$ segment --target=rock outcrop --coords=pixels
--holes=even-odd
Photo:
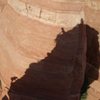
[[[100,24],[99,20],[100,16],[100,1],[98,0],[40,0],[33,0],[0,0],[0,48],[1,46],[0,53],[0,77],[2,85],[2,97],[3,97],[7,98],[4,96],[8,91],[11,86],[11,77],[15,76],[19,79],[25,75],[25,73],[31,63],[36,63],[40,62],[48,56],[48,53],[52,53],[57,44],[55,40],[60,32],[61,34],[61,27],[64,27],[65,31],[66,32],[72,29],[80,23],[80,19],[83,18],[86,26],[87,23],[92,28],[99,33],[100,31]],[[91,83],[90,88],[88,91],[88,95],[87,99],[90,100],[96,100],[100,99],[100,90],[98,89],[100,86],[100,73],[97,80]],[[90,79],[95,77],[96,75],[94,71],[93,73],[88,76],[92,77]],[[74,47],[74,43],[70,44],[75,48],[78,46]],[[98,72],[98,68],[94,70]],[[77,36],[76,39],[78,38]],[[83,72],[84,74],[84,69]]]

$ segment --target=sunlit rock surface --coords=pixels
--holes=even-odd
[[[85,23],[89,25],[99,32],[100,32],[100,20],[99,22],[100,14],[100,1],[98,0],[40,0],[33,0],[0,0],[0,51],[0,77],[2,84],[2,98],[6,94],[10,87],[11,83],[11,77],[15,76],[19,78],[20,79],[25,73],[31,63],[37,63],[49,55],[48,54],[49,52],[50,54],[55,47],[56,45],[55,39],[56,39],[58,34],[61,33],[61,27],[64,27],[65,31],[71,30],[75,26],[80,23],[80,19],[83,18]],[[88,96],[87,100],[96,100],[100,99],[100,92],[98,88],[99,86],[100,88],[100,79],[96,80],[98,81],[94,81],[91,85],[91,88],[88,93]],[[25,99],[28,100],[32,100],[30,99]]]

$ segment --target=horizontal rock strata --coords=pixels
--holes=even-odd
[[[40,60],[45,58],[54,48],[56,44],[55,41],[56,38],[59,33],[61,34],[61,26],[65,27],[66,32],[67,31],[76,25],[80,23],[80,19],[83,18],[86,24],[87,24],[94,28],[99,32],[100,32],[100,20],[99,22],[100,16],[100,1],[98,0],[41,0],[41,3],[40,0],[0,0],[0,51],[0,77],[2,81],[4,93],[3,96],[5,95],[5,92],[7,92],[10,86],[12,76],[16,76],[19,78],[23,75],[25,71],[29,66],[29,64],[33,62],[35,63],[40,61]],[[100,92],[98,88],[100,87],[100,73],[99,76],[98,80],[93,82],[90,86],[90,88],[88,92],[88,95],[87,100],[96,100],[100,99]],[[99,44],[100,42],[100,37],[99,39]]]

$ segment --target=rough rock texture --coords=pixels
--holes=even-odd
[[[67,100],[79,100],[80,96],[80,89],[82,85],[84,78],[84,70],[85,70],[84,66],[86,66],[86,58],[85,53],[86,55],[86,49],[83,47],[86,47],[85,43],[86,39],[86,37],[82,29],[84,28],[83,25],[78,25],[78,26],[67,32],[63,32],[63,34],[61,35],[59,34],[56,39],[56,44],[55,48],[50,52],[52,53],[48,53],[47,57],[46,57],[42,60],[36,63],[32,63],[30,64],[28,69],[25,72],[24,76],[14,82],[12,80],[11,86],[9,91],[10,97],[11,100],[13,100],[11,93],[19,94],[39,99],[48,100],[62,100],[60,99]],[[80,75],[76,82],[74,84],[74,82],[79,74]],[[73,89],[74,87],[74,91]],[[26,98],[25,100],[27,100]],[[80,38],[77,38],[78,37]],[[63,48],[65,49],[62,49]],[[80,73],[77,73],[78,72]]]
[[[36,64],[36,66],[47,58],[49,57],[48,52],[52,55],[53,49],[54,51],[58,43],[55,40],[60,32],[61,32],[61,27],[64,27],[66,33],[78,24],[80,23],[80,19],[83,18],[86,24],[90,25],[92,27],[99,32],[100,32],[100,24],[99,20],[100,16],[100,1],[98,0],[40,0],[33,0],[0,0],[0,53],[0,77],[2,84],[2,97],[7,98],[5,95],[9,89],[10,87],[12,90],[13,86],[18,82],[22,82],[19,80],[23,80],[24,76],[26,75],[25,72],[27,73],[27,69],[29,69],[29,65],[32,63]],[[88,95],[87,100],[99,100],[100,98],[100,92],[98,88],[100,87],[100,79],[98,76],[98,80],[93,82],[90,86],[91,87],[88,91]],[[70,78],[64,78],[64,73],[60,75],[65,79],[60,83],[58,81],[55,81],[60,84],[56,85],[59,86],[65,86],[64,84],[69,81],[73,79],[74,82],[79,82],[78,78],[79,76],[81,80],[79,84],[80,88],[83,80],[84,75],[84,70],[80,71],[81,69],[74,70],[76,71],[79,70],[80,75],[78,75],[74,73],[76,75],[74,78],[68,77]],[[42,73],[41,69],[39,74],[33,73],[38,77],[36,80],[37,80],[39,84],[41,79],[45,81],[45,76],[50,77],[46,79],[48,79],[52,76],[56,76],[52,74],[49,75],[45,73],[43,77],[43,72]],[[69,54],[71,54],[67,57],[70,58],[70,56],[77,47],[80,47],[74,44],[73,37],[68,36],[70,37],[68,39],[72,38],[70,53],[66,52]],[[76,83],[72,88],[72,94],[77,93],[78,93],[78,98],[72,97],[75,99],[66,99],[69,100],[78,100],[79,96],[79,94],[80,89],[77,89],[77,88]],[[27,97],[20,96],[16,93],[15,95],[9,93],[9,97],[11,94],[11,97],[18,98],[17,100],[25,100],[25,98],[27,98],[26,100],[31,100],[31,98]],[[77,35],[78,33],[72,30],[71,34],[77,34],[74,36],[76,36],[75,40],[80,39]],[[14,80],[15,84],[11,86],[11,78],[15,76]],[[41,83],[43,88],[45,87],[47,90],[48,84],[46,88],[44,83]],[[53,69],[57,71],[60,70],[58,65],[58,68]],[[55,90],[56,96],[61,93],[57,93],[56,88]],[[94,78],[95,74],[91,75],[89,76]],[[68,40],[66,44],[70,45],[69,41]],[[53,65],[47,65],[51,68],[50,66],[56,67]],[[66,48],[64,47],[63,49],[63,47],[59,49],[61,50]],[[16,82],[16,76],[19,79]],[[64,45],[62,41],[60,45]],[[55,74],[60,77],[58,72],[58,74]],[[70,47],[66,47],[67,50]],[[65,87],[64,87],[60,89],[65,89]],[[64,95],[62,91],[62,97]],[[53,98],[58,98],[56,97],[50,97]],[[82,51],[80,50],[79,54]],[[35,69],[38,70],[38,67]],[[73,87],[75,88],[76,87],[73,91]],[[61,54],[64,56],[62,52]],[[60,63],[58,59],[57,62],[59,62]],[[57,92],[61,92],[60,90]],[[75,90],[79,90],[79,91],[75,91]],[[23,95],[21,90],[21,94]],[[52,94],[48,94],[49,96]],[[38,79],[41,77],[43,78]],[[45,92],[42,91],[44,94]],[[37,91],[36,96],[38,93]],[[14,99],[9,98],[12,100]],[[53,70],[49,69],[47,70]],[[82,73],[83,76],[81,76]],[[23,87],[25,88],[23,84]],[[81,43],[83,42],[78,42]],[[58,56],[57,59],[59,58]],[[56,79],[55,77],[54,80]],[[33,83],[36,84],[38,83]],[[57,87],[52,87],[55,88]],[[67,92],[69,95],[68,91]],[[63,100],[65,99],[64,97]]]

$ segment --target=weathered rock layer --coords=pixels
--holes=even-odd
[[[65,27],[66,32],[67,31],[72,28],[76,25],[80,23],[80,19],[83,18],[86,24],[87,24],[94,28],[99,32],[100,32],[100,24],[99,20],[100,16],[100,1],[98,0],[40,0],[33,0],[0,0],[0,48],[1,46],[0,53],[0,76],[3,86],[4,95],[7,90],[10,86],[11,81],[11,77],[16,76],[19,78],[22,77],[25,71],[29,66],[30,63],[34,63],[38,62],[46,57],[48,52],[50,53],[54,48],[56,45],[55,40],[57,36],[61,31],[61,26]],[[89,95],[88,100],[96,100],[100,99],[100,92],[98,88],[99,88],[100,84],[100,79],[97,80],[97,81],[92,84],[91,83],[91,88],[89,91]],[[94,93],[93,89],[95,89],[96,93]]]

